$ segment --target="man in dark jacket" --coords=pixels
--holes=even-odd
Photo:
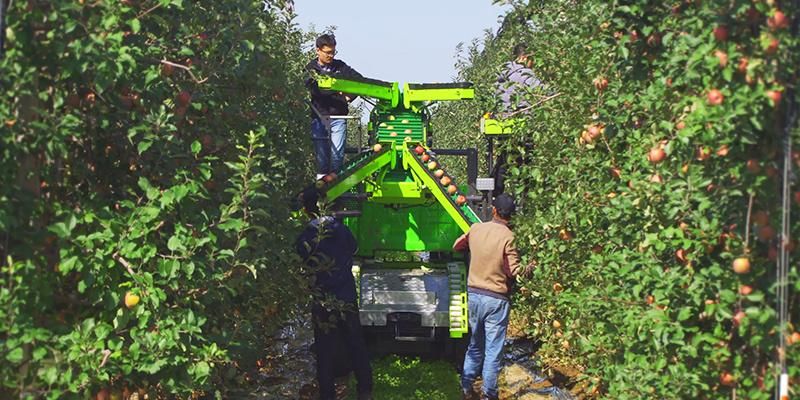
[[[519,43],[513,49],[513,60],[504,64],[496,82],[496,92],[499,103],[499,116],[504,119],[518,116],[529,111],[531,106],[526,99],[528,92],[533,89],[543,87],[543,83],[537,78],[529,67],[529,59],[527,53],[527,48],[525,44]],[[519,166],[526,162],[520,157],[509,161],[507,151],[501,151],[497,158],[491,174],[495,181],[495,188],[493,192],[495,196],[504,193],[506,176],[511,162]],[[525,147],[527,153],[531,150],[532,146],[526,139]]]
[[[372,385],[372,374],[365,342],[360,324],[355,283],[352,273],[353,257],[357,249],[356,240],[348,228],[335,218],[328,216],[320,216],[318,206],[319,192],[312,187],[303,191],[299,198],[304,209],[312,219],[296,241],[296,250],[315,274],[312,278],[313,298],[312,304],[315,344],[314,348],[317,365],[317,376],[321,400],[335,400],[335,383],[336,351],[344,344],[352,363],[357,381],[358,400],[371,400]]]
[[[342,61],[334,58],[336,54],[336,41],[333,34],[323,34],[316,39],[316,46],[317,58],[312,60],[305,66],[311,76],[305,82],[311,94],[312,116],[311,132],[316,155],[317,167],[317,179],[331,172],[338,173],[343,165],[346,134],[346,119],[331,119],[330,116],[343,116],[348,114],[349,110],[348,103],[354,99],[349,96],[338,92],[319,89],[313,74],[321,74],[345,77],[362,77],[359,73]]]

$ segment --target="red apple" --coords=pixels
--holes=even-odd
[[[780,10],[776,10],[772,16],[768,18],[767,23],[768,27],[772,30],[776,30],[781,29],[788,27],[789,22],[784,13]]]
[[[761,226],[767,226],[769,223],[769,214],[763,210],[759,210],[753,214],[752,220],[754,224]]]
[[[589,137],[593,140],[600,136],[601,132],[601,128],[597,125],[591,125],[587,130]]]
[[[675,252],[675,256],[678,261],[683,264],[687,262],[687,255],[685,250],[683,249],[679,249]]]
[[[615,167],[611,167],[610,169],[609,167],[609,174],[615,179],[620,179],[621,175],[621,172],[619,168]]]
[[[778,173],[778,169],[773,166],[767,166],[765,169],[765,173],[767,177],[773,178],[777,177]]]
[[[767,259],[772,262],[776,261],[776,260],[778,256],[778,251],[777,247],[771,245],[768,249],[767,255]]]
[[[430,159],[430,155],[426,153],[421,156],[421,161],[425,163],[427,163]]]
[[[795,191],[794,194],[794,200],[796,204],[800,205],[800,191]]]
[[[84,95],[84,102],[89,106],[91,106],[95,104],[96,100],[96,94],[93,92],[89,92]]]
[[[654,174],[649,178],[650,182],[659,184],[663,183],[663,181],[662,177],[658,174]]]
[[[96,393],[95,398],[97,400],[110,400],[111,394],[110,396],[110,392],[108,388],[102,388]]]
[[[708,92],[707,96],[707,100],[708,104],[714,106],[722,104],[724,100],[724,96],[720,90],[716,89],[712,89]]]
[[[593,83],[596,89],[601,92],[605,90],[608,86],[608,81],[606,78],[602,77],[596,77],[593,81]]]
[[[460,206],[465,204],[466,202],[466,198],[464,195],[460,195],[455,199],[456,204]]]
[[[439,169],[434,172],[434,176],[437,178],[442,178],[444,176],[445,172],[443,170]]]
[[[699,161],[703,161],[709,158],[711,154],[711,149],[706,146],[702,146],[697,148],[697,152],[696,159]]]
[[[800,343],[800,332],[794,332],[789,336],[787,338],[787,344],[790,340],[792,345],[795,344]]]
[[[723,372],[720,376],[720,383],[724,386],[728,386],[730,387],[735,385],[736,381],[736,379],[731,373],[727,372]]]
[[[753,288],[751,286],[747,285],[740,285],[739,290],[739,294],[745,296],[749,295],[753,292]]]
[[[764,226],[759,229],[758,236],[761,241],[767,242],[775,238],[776,233],[774,229],[771,226],[767,225],[765,226]]]
[[[748,159],[746,163],[746,167],[749,172],[753,174],[759,173],[760,169],[760,164],[758,160],[754,159]]]
[[[176,104],[181,107],[187,107],[190,102],[191,102],[192,96],[190,92],[184,90],[180,92],[176,98]]]
[[[457,188],[455,185],[451,184],[448,187],[447,185],[447,190],[448,194],[452,195],[456,193],[458,189]]]
[[[443,176],[440,180],[441,185],[447,187],[452,181],[450,177],[448,176]]]
[[[724,68],[727,65],[728,61],[728,56],[726,52],[719,50],[715,50],[714,54],[717,58],[719,62],[719,65]]]
[[[773,54],[777,52],[780,43],[779,40],[773,37],[769,41],[764,49],[767,54]]]
[[[768,90],[766,93],[768,98],[771,100],[773,106],[776,107],[780,103],[782,96],[782,91],[778,90]]]
[[[424,147],[417,145],[414,150],[417,155],[421,155],[425,153],[425,151]]]
[[[732,266],[735,273],[740,274],[746,274],[750,272],[750,260],[746,257],[739,257],[734,260]]]
[[[427,164],[427,168],[430,170],[435,170],[438,166],[438,165],[435,161],[431,161]]]
[[[732,320],[735,327],[741,325],[742,320],[746,319],[746,315],[744,312],[740,310],[733,316]]]
[[[373,150],[375,153],[379,153],[382,149],[382,145],[379,143],[378,143],[373,146]]]
[[[681,130],[683,130],[686,126],[685,121],[681,120],[679,121],[678,121],[676,125],[676,129]]]
[[[656,164],[660,163],[661,162],[665,159],[666,155],[665,151],[661,148],[659,147],[655,147],[650,150],[648,154],[648,159],[651,163]]]
[[[749,61],[747,57],[741,57],[738,64],[737,69],[740,73],[746,73],[749,63]]]
[[[728,38],[728,31],[727,27],[723,25],[718,25],[720,26],[715,27],[713,31],[714,38],[718,41],[723,42],[727,40]]]

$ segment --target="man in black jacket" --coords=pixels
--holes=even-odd
[[[323,34],[316,39],[316,46],[317,58],[312,60],[307,64],[306,68],[311,76],[306,81],[306,87],[311,91],[312,118],[311,131],[316,155],[317,167],[317,179],[331,172],[338,173],[343,165],[346,134],[346,119],[331,119],[330,116],[343,116],[348,114],[349,110],[348,103],[354,99],[349,96],[338,92],[319,89],[313,73],[346,77],[362,77],[359,73],[342,61],[334,58],[336,54],[336,41],[333,34]]]
[[[336,353],[343,346],[352,363],[357,382],[358,400],[370,400],[373,384],[369,358],[360,322],[355,281],[352,274],[353,256],[357,250],[357,242],[350,230],[340,221],[330,216],[321,216],[317,202],[320,194],[313,186],[303,191],[299,199],[305,211],[312,219],[295,243],[296,250],[314,274],[312,278],[313,284],[312,314],[315,342],[314,350],[317,364],[317,376],[321,400],[334,400],[336,396],[334,381],[337,364]]]

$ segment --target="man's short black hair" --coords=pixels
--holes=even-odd
[[[335,35],[331,34],[321,34],[316,40],[316,46],[319,50],[320,49],[324,46],[335,47],[336,45],[336,40]]]
[[[298,199],[303,208],[306,212],[314,214],[318,214],[319,210],[318,201],[320,197],[320,193],[318,189],[312,186],[305,189],[300,195]]]
[[[521,57],[522,56],[526,54],[527,50],[527,45],[522,43],[518,43],[520,44],[515,45],[513,49],[513,54],[515,58]]]
[[[493,204],[494,208],[499,216],[505,220],[509,220],[514,213],[516,209],[513,199],[507,194],[501,194],[495,198]]]

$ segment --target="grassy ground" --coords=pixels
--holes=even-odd
[[[422,360],[417,357],[403,357],[392,355],[372,361],[374,381],[374,398],[384,400],[409,400],[413,399],[426,400],[443,400],[460,399],[460,379],[458,374],[451,364],[438,360]],[[348,386],[352,388],[349,392],[347,399],[355,399],[355,382],[352,378]]]

